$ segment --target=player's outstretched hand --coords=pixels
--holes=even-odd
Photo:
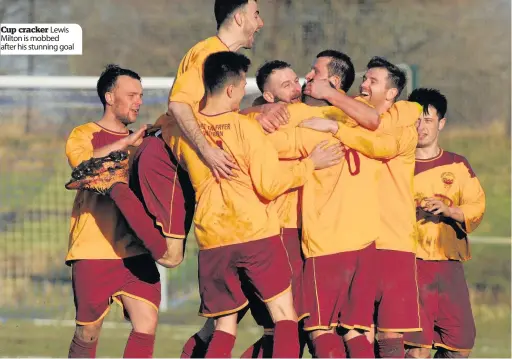
[[[276,119],[280,125],[284,125],[288,123],[289,121],[290,114],[287,108],[287,104],[281,103],[270,103],[262,105],[262,113],[266,115],[270,116]]]
[[[258,121],[261,126],[267,133],[271,133],[275,131],[280,127],[280,123],[278,119],[274,116],[262,113],[258,114],[255,119]]]
[[[129,173],[128,164],[128,152],[124,151],[115,151],[106,156],[98,158],[92,158],[83,162],[73,169],[72,174],[72,179],[64,187],[69,190],[87,190],[104,195],[108,194],[113,186],[118,183],[128,183],[128,177]]]
[[[328,146],[327,147],[328,141],[323,141],[315,147],[311,153],[308,158],[312,160],[314,164],[316,170],[325,168],[333,166],[340,163],[344,155],[344,148],[342,144],[338,143]]]
[[[305,87],[303,93],[317,99],[327,99],[328,95],[334,91],[338,91],[333,88],[329,80],[325,79],[320,80],[316,79],[308,82]]]
[[[146,133],[146,131],[151,127],[148,125],[142,125],[139,129],[128,136],[124,139],[125,143],[127,147],[130,146],[137,147],[141,144]]]
[[[236,163],[231,156],[221,149],[211,146],[207,146],[201,153],[207,165],[218,182],[221,178],[228,179],[238,176],[233,171],[233,169],[239,169]]]
[[[302,121],[299,125],[299,127],[312,129],[317,131],[335,134],[337,133],[339,127],[337,122],[333,120],[315,117]]]

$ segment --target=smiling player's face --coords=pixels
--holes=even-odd
[[[115,116],[123,123],[127,125],[136,122],[142,102],[143,92],[142,86],[139,80],[126,76],[119,76],[113,89],[110,94],[112,102],[111,105]]]
[[[301,88],[298,76],[291,68],[284,68],[275,70],[270,74],[265,87],[270,96],[271,102],[278,102],[293,103],[300,102],[301,98]]]
[[[259,14],[258,5],[256,1],[250,0],[244,8],[244,11],[242,11],[243,21],[243,31],[246,41],[245,45],[242,47],[249,49],[253,47],[255,34],[263,27],[264,23]]]

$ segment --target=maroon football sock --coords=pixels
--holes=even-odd
[[[373,344],[368,341],[365,335],[360,335],[347,341],[346,342],[347,353],[350,358],[373,358],[375,357]]]
[[[153,258],[156,260],[160,259],[165,253],[167,249],[166,241],[158,229],[156,229],[152,219],[149,216],[145,210],[141,202],[126,183],[118,183],[111,189],[110,196],[125,218],[130,227],[131,227],[139,239],[141,239],[145,246],[150,252]]]
[[[405,353],[404,342],[403,338],[387,338],[378,340],[379,356],[381,358],[405,358]]]
[[[132,330],[130,334],[124,351],[123,358],[152,358],[153,354],[154,347],[155,341],[155,335],[137,332]]]
[[[338,335],[333,333],[328,333],[319,336],[313,340],[313,344],[315,352],[316,357],[321,358],[346,358],[346,354],[344,348]]]
[[[208,347],[208,343],[206,343],[201,339],[197,333],[192,336],[192,337],[188,339],[183,348],[180,358],[204,358]]]
[[[274,336],[273,350],[272,355],[273,358],[298,358],[300,349],[299,347],[298,328],[298,324],[296,321],[288,320],[283,320],[275,323]]]
[[[86,342],[77,337],[75,333],[73,338],[69,349],[68,358],[96,358],[96,352],[98,341],[90,342]]]
[[[210,342],[206,353],[205,358],[231,358],[231,353],[234,346],[236,337],[229,333],[218,330],[216,329]]]

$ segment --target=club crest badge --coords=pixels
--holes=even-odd
[[[445,186],[445,188],[450,187],[453,183],[455,179],[455,177],[453,173],[451,172],[443,172],[441,175],[441,179]]]

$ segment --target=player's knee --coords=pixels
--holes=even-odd
[[[167,250],[163,257],[156,262],[165,267],[170,268],[174,268],[178,266],[182,263],[184,258],[183,247],[183,240],[171,239],[167,239]]]
[[[237,330],[237,313],[233,313],[235,314],[232,314],[217,318],[217,319],[215,323],[215,329],[217,332],[217,330],[225,332],[230,334],[234,336],[236,336]]]
[[[371,343],[369,344],[374,344],[375,340],[375,329],[373,326],[370,331],[366,331],[364,334],[369,342]]]
[[[411,348],[406,350],[406,358],[430,358],[430,352],[431,350],[427,348]]]
[[[335,333],[335,329],[333,328],[326,330],[314,330],[309,333],[309,336],[312,341],[316,340],[319,337],[326,334],[333,334]]]
[[[101,329],[102,323],[102,321],[99,321],[99,322],[91,324],[83,325],[78,325],[76,326],[75,335],[77,337],[81,340],[85,342],[94,342],[98,340]]]
[[[183,261],[184,257],[182,253],[170,253],[166,258],[167,263],[168,261],[168,267],[173,268],[174,268],[180,265]]]
[[[134,331],[141,333],[155,335],[158,322],[158,315],[157,311],[152,308],[145,308],[145,310],[139,312],[136,317],[134,315],[132,319],[132,324]]]
[[[266,303],[266,304],[274,322],[274,323],[279,321],[286,320],[299,321],[293,304],[293,297],[291,291],[289,291]]]

